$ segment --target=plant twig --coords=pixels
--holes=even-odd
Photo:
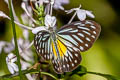
[[[69,24],[72,22],[75,17],[77,13],[77,12],[76,10],[72,17],[68,23]],[[81,5],[78,7],[81,8]]]
[[[11,0],[9,0],[9,3],[10,13],[12,26],[14,38],[15,48],[15,53],[17,57],[18,66],[19,70],[20,80],[22,80],[22,75],[21,68],[20,57],[18,49],[17,39],[15,26],[14,19],[12,11],[11,2]]]

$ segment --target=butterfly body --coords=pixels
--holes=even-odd
[[[50,60],[52,62],[55,72],[57,72],[59,74],[66,72],[69,72],[73,70],[79,65],[81,61],[81,57],[80,52],[83,52],[89,49],[93,44],[99,35],[100,31],[101,30],[100,25],[93,21],[89,20],[84,20],[86,21],[80,21],[74,22],[70,24],[68,24],[62,27],[57,31],[51,30],[53,31],[42,31],[38,32],[35,36],[34,44],[37,51],[39,55],[43,57],[43,59],[48,60]]]

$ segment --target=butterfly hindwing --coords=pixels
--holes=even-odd
[[[38,52],[41,57],[42,55],[42,58],[46,60],[50,60],[52,56],[51,51],[51,46],[50,33],[46,31],[41,31],[36,34],[34,40],[35,38],[34,43],[35,47],[37,51],[37,54]]]
[[[68,46],[70,44],[66,44],[66,41],[65,41],[59,37],[57,37],[57,48],[59,52],[60,56],[57,57],[59,58],[54,58],[53,56],[52,62],[55,72],[57,72],[59,74],[66,72],[69,72],[73,70],[79,65],[81,61],[81,57],[79,49],[78,49],[74,47]]]

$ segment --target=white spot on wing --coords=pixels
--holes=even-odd
[[[86,47],[88,47],[88,44],[85,44]]]
[[[87,36],[86,39],[87,41],[91,41]]]
[[[67,64],[68,69],[69,68],[69,64]]]
[[[63,42],[66,46],[73,47],[71,43],[67,41]]]
[[[65,56],[68,57],[68,53],[65,53]]]
[[[66,56],[65,59],[67,63],[68,61],[67,57]]]
[[[44,53],[44,49],[42,49],[42,55]]]
[[[40,38],[42,36],[40,35],[37,37]]]
[[[49,59],[49,55],[47,55],[48,60]]]
[[[73,43],[77,46],[79,45],[77,43],[71,36],[67,35],[58,35],[61,37]]]
[[[72,67],[74,67],[74,64],[72,62]]]
[[[93,31],[94,34],[97,34],[95,33],[97,32]]]
[[[36,40],[36,44],[37,46],[37,42]]]
[[[37,48],[38,49],[39,49],[38,45]]]
[[[78,32],[78,29],[74,30],[68,31],[71,32]]]
[[[89,35],[92,35],[90,33],[86,31],[81,31]]]
[[[79,36],[74,35],[72,36],[75,38],[82,43],[84,42],[78,37]]]
[[[94,26],[90,26],[91,28],[96,29],[96,27]]]
[[[78,26],[79,29],[81,29],[90,31],[90,29],[86,27],[84,27]]]
[[[72,60],[70,56],[69,57],[70,62],[72,62]]]
[[[66,32],[74,29],[71,28],[67,28],[69,29],[64,29],[58,32],[59,33],[61,33]]]
[[[83,50],[85,49],[81,46],[80,45],[80,50],[84,51]]]
[[[39,52],[40,54],[40,50],[39,48]]]
[[[44,44],[45,44],[43,41],[42,48],[44,48]]]
[[[70,47],[66,47],[71,51],[73,51]]]
[[[39,35],[43,34],[41,33],[40,31]]]
[[[89,21],[86,21],[85,24],[88,24],[93,25],[93,23]]]
[[[78,48],[74,47],[72,48],[76,51],[78,51]]]
[[[46,59],[46,54],[44,56]]]
[[[78,57],[78,54],[76,52],[75,56]]]
[[[48,51],[47,49],[48,53],[50,53],[50,45],[51,47],[50,43],[50,39],[48,39],[48,46],[47,44]]]
[[[77,60],[75,60],[75,63],[77,63]]]
[[[81,25],[81,23],[76,23],[73,25]]]
[[[67,51],[70,57],[73,58],[72,54],[68,51]]]
[[[63,68],[65,68],[65,65],[63,65]]]
[[[95,36],[93,35],[90,37],[95,38]]]
[[[84,37],[85,37],[82,33],[78,33],[79,36]]]

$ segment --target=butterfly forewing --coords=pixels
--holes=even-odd
[[[100,25],[93,21],[89,20],[84,20],[86,21],[80,21],[74,22],[68,25],[63,26],[57,33],[57,35],[70,43],[77,48],[81,50],[79,51],[85,51],[89,49],[93,44],[99,35],[99,34],[101,30]]]

